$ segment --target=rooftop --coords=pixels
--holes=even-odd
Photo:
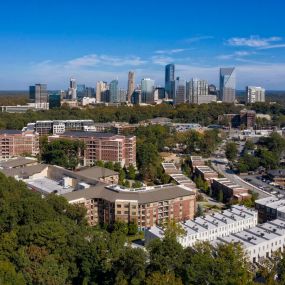
[[[24,166],[30,164],[37,163],[37,160],[35,159],[22,157],[19,157],[11,159],[5,161],[1,161],[0,164],[0,168],[6,169],[19,167]]]
[[[77,200],[82,198],[86,199],[99,198],[114,202],[117,200],[130,200],[137,201],[142,204],[146,203],[157,202],[163,200],[170,200],[176,198],[189,196],[195,194],[187,188],[182,186],[169,184],[165,185],[150,187],[146,187],[135,189],[130,189],[121,187],[117,185],[106,186],[106,185],[102,183],[98,183],[96,186],[86,189],[65,194],[64,196],[68,201],[72,201]]]

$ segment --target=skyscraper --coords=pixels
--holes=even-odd
[[[86,97],[86,88],[85,84],[78,84],[77,87],[77,98],[80,100],[82,100],[83,97]]]
[[[105,102],[105,98],[104,93],[106,92],[107,88],[107,83],[102,81],[98,81],[96,84],[96,103]]]
[[[135,89],[135,73],[133,71],[129,71],[128,76],[128,82],[127,97],[127,101],[130,102],[131,102],[131,98],[133,93]]]
[[[69,93],[68,91],[71,100],[77,100],[77,87],[76,80],[74,78],[70,78]]]
[[[187,83],[189,84],[187,88],[187,101],[194,104],[198,104],[199,100],[199,97],[208,95],[208,83],[206,80],[202,80],[195,78],[191,78],[193,79],[189,82]]]
[[[29,89],[29,98],[31,102],[36,104],[36,107],[47,109],[48,109],[48,98],[47,85],[45,84],[35,84],[34,86],[30,86]]]
[[[236,81],[235,68],[220,68],[220,99],[224,102],[226,102],[231,103],[235,101]]]
[[[175,91],[174,104],[186,103],[186,82],[185,80],[181,80],[178,76],[175,82]]]
[[[173,64],[169,64],[165,66],[165,86],[166,98],[171,99],[175,98],[174,97],[175,85],[175,65]]]
[[[144,103],[150,104],[154,102],[154,80],[152,80],[149,78],[145,78],[141,80],[141,102]]]
[[[118,84],[118,80],[112,80],[109,85],[110,98],[110,102],[112,103],[116,103],[120,102],[120,92]]]
[[[265,102],[265,89],[261,87],[251,86],[247,86],[246,89],[246,103],[251,104],[257,102]]]

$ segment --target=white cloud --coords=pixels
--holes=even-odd
[[[168,55],[180,53],[188,50],[189,49],[179,48],[175,48],[177,49],[162,50],[158,50],[154,52],[157,54],[170,54]]]
[[[162,65],[162,66],[166,65],[175,61],[172,57],[166,56],[160,55],[162,56],[152,56],[151,60],[153,64]]]
[[[253,36],[253,35],[248,38],[242,37],[234,37],[227,40],[227,44],[233,46],[240,46],[253,47],[257,48],[269,46],[272,42],[274,42],[282,40],[282,38],[281,37],[277,37],[275,36],[266,38],[262,38],[258,36]]]
[[[219,55],[218,54],[217,59],[224,60],[228,60],[239,57],[243,57],[248,56],[254,54],[255,54],[255,52],[241,51],[236,51],[236,52],[229,54],[225,54]]]
[[[192,37],[184,40],[185,42],[190,43],[198,42],[204,40],[211,39],[215,38],[212,36],[199,36],[195,37]]]
[[[118,66],[130,65],[131,66],[138,66],[146,63],[146,61],[141,59],[140,57],[134,56],[126,57],[122,57],[105,55],[89,54],[91,55],[86,55],[81,57],[70,60],[66,63],[67,66],[76,67],[91,67],[99,65]]]
[[[277,44],[275,45],[270,45],[259,48],[259,49],[263,50],[270,49],[281,48],[285,48],[285,44]]]

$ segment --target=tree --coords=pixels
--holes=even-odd
[[[128,179],[133,180],[135,180],[136,176],[136,171],[135,167],[131,164],[128,168],[127,171],[127,175]]]
[[[121,169],[119,172],[119,184],[122,185],[123,185],[125,180],[126,176],[124,169]]]
[[[139,249],[135,249],[127,247],[122,250],[122,251],[118,259],[113,266],[113,270],[116,277],[116,284],[123,284],[125,283],[118,283],[119,280],[126,280],[127,282],[126,284],[142,284],[145,278],[146,256],[145,250]]]
[[[146,285],[183,285],[183,284],[180,278],[175,276],[175,275],[171,273],[163,274],[159,273],[161,272],[155,272],[146,278]]]
[[[25,285],[26,283],[22,273],[17,273],[15,268],[13,264],[8,261],[0,261],[0,284],[7,285]]]
[[[196,216],[199,217],[204,215],[204,211],[202,205],[200,204],[198,204]]]
[[[144,185],[139,181],[135,181],[134,183],[133,181],[132,188],[140,188]]]
[[[98,160],[97,162],[96,160],[96,166],[100,167],[104,167],[104,162],[102,160]]]
[[[235,160],[237,157],[238,152],[236,144],[233,142],[228,142],[226,145],[225,154],[227,159],[231,161]]]
[[[128,225],[128,234],[131,235],[136,235],[138,231],[138,228],[137,223],[133,222],[130,222]]]
[[[104,163],[104,167],[111,170],[114,170],[114,166],[113,162],[109,161],[108,161]]]
[[[120,163],[119,162],[115,162],[113,166],[114,170],[115,171],[119,172],[122,168]]]

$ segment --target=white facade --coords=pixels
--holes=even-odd
[[[246,103],[250,104],[258,102],[265,102],[265,89],[261,87],[251,86],[247,86],[246,91]]]
[[[285,244],[285,221],[277,219],[263,224],[262,224],[250,229],[234,234],[232,234],[226,237],[220,237],[215,243],[223,242],[224,243],[237,243],[241,244],[245,251],[248,257],[251,262],[257,262],[261,259],[271,257],[273,253],[279,251],[283,252]]]
[[[258,216],[256,211],[243,206],[235,205],[231,209],[227,210],[202,217],[195,218],[194,220],[189,220],[180,224],[187,234],[185,236],[178,238],[179,243],[184,247],[192,246],[198,241],[212,241],[220,237],[224,237],[230,235],[230,234],[239,232],[245,229],[249,229],[257,225]],[[163,229],[157,226],[155,226],[145,231],[145,239],[146,243],[150,242],[153,238],[163,238],[164,234]]]
[[[82,102],[82,106],[85,106],[91,104],[95,104],[96,102],[96,98],[92,97],[83,97]]]

